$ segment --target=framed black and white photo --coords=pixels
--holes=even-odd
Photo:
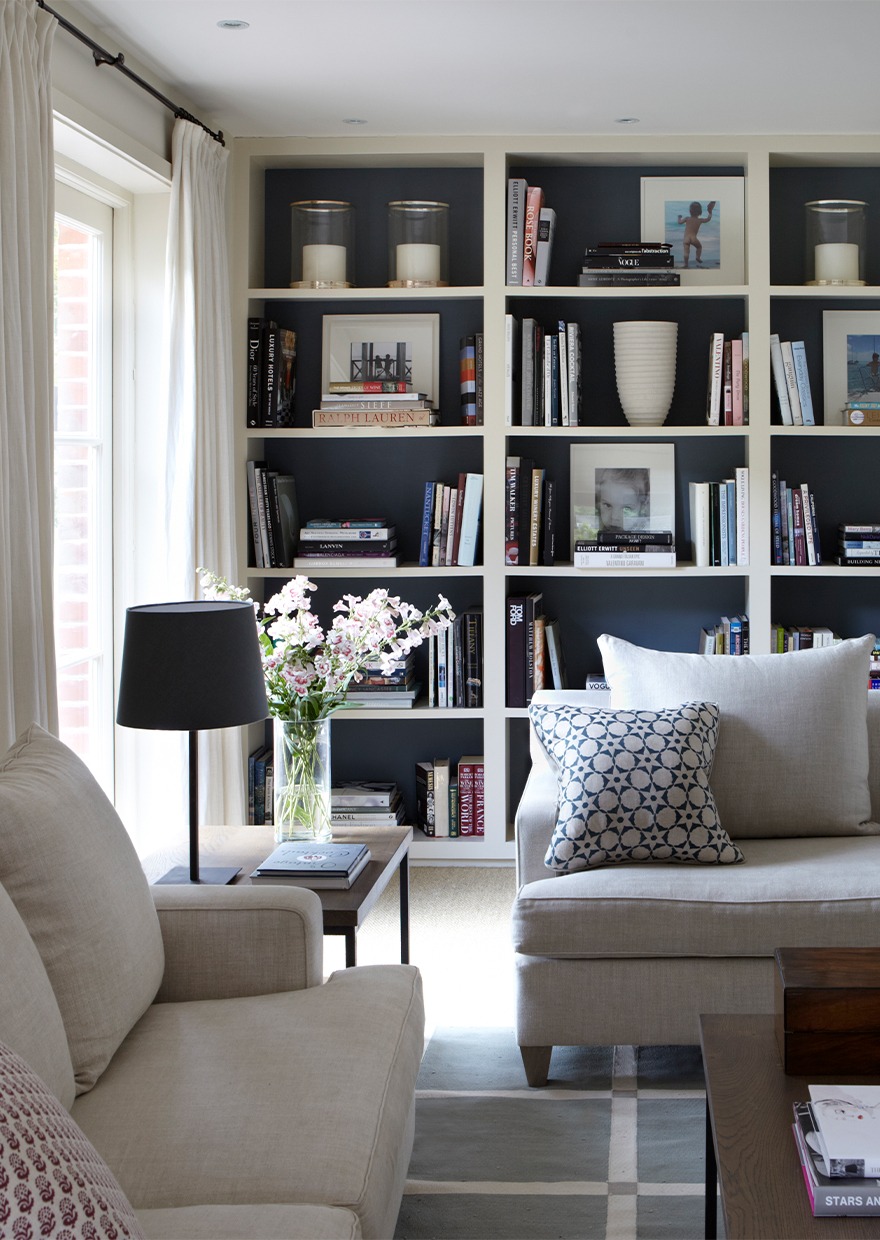
[[[322,392],[327,393],[331,382],[404,382],[412,385],[413,392],[421,392],[434,404],[439,403],[439,314],[417,314],[413,315],[327,315],[323,317]]]
[[[572,444],[570,451],[571,501],[571,547],[576,541],[601,542],[604,532],[671,532],[674,540],[675,524],[674,445],[645,443],[619,444]]]
[[[643,177],[641,181],[641,241],[660,242],[671,245],[675,271],[680,273],[682,285],[721,284],[738,285],[744,283],[744,177]]]
[[[847,401],[880,401],[880,313],[871,311],[824,311],[823,316],[824,413],[825,425],[837,425],[843,421],[843,410]]]

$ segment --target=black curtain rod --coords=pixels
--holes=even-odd
[[[156,90],[151,84],[132,71],[124,62],[123,53],[118,53],[114,56],[71,23],[43,0],[36,0],[37,5],[54,16],[61,27],[89,47],[92,52],[96,67],[107,65],[116,68],[148,93],[173,112],[176,118],[182,118],[200,126],[221,145],[225,145],[222,131],[214,132],[203,122]]]

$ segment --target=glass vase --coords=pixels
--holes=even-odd
[[[277,843],[292,840],[330,840],[331,834],[330,718],[326,717],[315,721],[274,720],[274,832]]]

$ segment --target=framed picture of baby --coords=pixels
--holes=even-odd
[[[744,281],[744,177],[643,177],[641,181],[641,241],[668,244],[682,284],[718,284],[741,285]]]

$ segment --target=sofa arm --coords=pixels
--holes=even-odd
[[[548,764],[535,762],[532,767],[516,812],[515,823],[517,868],[517,882],[519,887],[531,882],[552,876],[552,872],[544,864],[544,858],[557,820],[557,776]]]
[[[263,886],[159,885],[151,887],[160,922],[165,953],[165,974],[155,1001],[166,1002],[237,997],[302,989],[322,982],[323,923],[320,899],[312,890],[293,886]]]

